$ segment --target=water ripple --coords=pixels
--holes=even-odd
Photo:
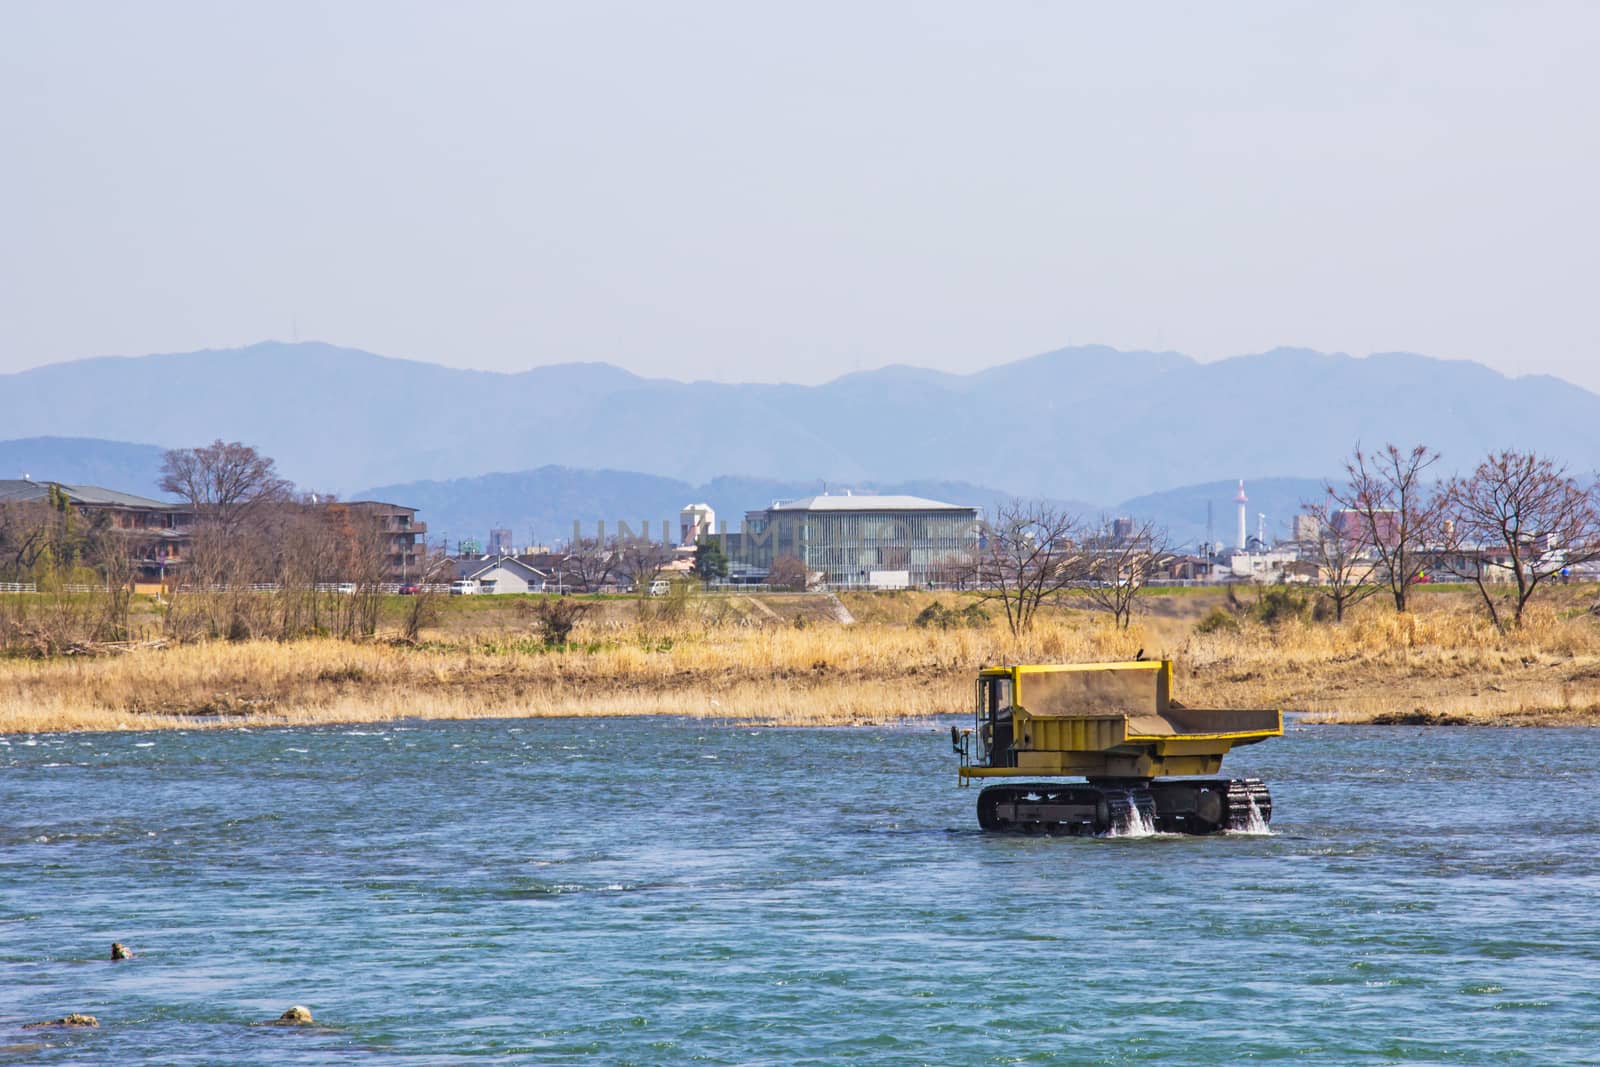
[[[900,729],[774,730],[663,720],[430,723],[337,728],[6,738],[0,752],[0,1063],[459,1063],[495,1058],[526,1062],[1231,1064],[1254,1059],[1328,1064],[1590,1062],[1599,1043],[1600,835],[1589,802],[1600,790],[1595,734],[1560,730],[1305,729],[1230,757],[1230,769],[1268,779],[1278,814],[1270,835],[1090,839],[995,837],[976,831],[972,791],[955,789],[937,723]],[[99,1015],[98,1031],[21,1031],[21,1024],[74,1010]],[[311,1004],[321,1026],[303,1031],[255,1026],[294,1003]],[[133,946],[138,958],[113,965],[105,957],[112,939]]]

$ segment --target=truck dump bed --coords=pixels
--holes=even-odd
[[[1145,778],[1166,775],[1217,774],[1223,756],[1234,747],[1282,735],[1281,711],[1186,708],[1173,699],[1173,672],[1170,660],[1087,664],[1017,666],[985,669],[979,675],[978,726],[980,761],[962,771],[968,777],[1053,774]]]

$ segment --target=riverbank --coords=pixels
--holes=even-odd
[[[673,610],[621,600],[598,602],[562,649],[545,648],[517,597],[451,604],[417,645],[382,639],[359,644],[333,640],[212,642],[91,656],[0,660],[0,732],[190,728],[493,717],[682,715],[784,725],[869,724],[967,711],[975,669],[996,662],[1076,662],[1170,656],[1178,662],[1178,696],[1191,705],[1282,708],[1305,712],[1302,721],[1600,725],[1600,621],[1586,611],[1595,591],[1564,588],[1536,610],[1520,632],[1502,636],[1482,621],[1467,590],[1431,590],[1417,597],[1416,611],[1401,617],[1375,598],[1338,625],[1312,620],[1305,611],[1266,612],[1248,596],[1230,603],[1221,590],[1184,590],[1150,597],[1131,630],[1117,632],[1102,613],[1071,609],[1051,612],[1020,642],[998,621],[958,617],[969,598],[921,593],[691,599]],[[935,602],[945,609],[947,629],[914,621]]]

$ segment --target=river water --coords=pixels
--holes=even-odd
[[[1600,1063],[1600,733],[1581,730],[1311,727],[1233,754],[1227,769],[1267,778],[1276,797],[1273,835],[1099,840],[989,836],[976,831],[973,790],[958,790],[946,724],[822,730],[770,729],[679,720],[502,720],[303,729],[0,737],[0,1062],[212,1064],[532,1062],[1234,1064],[1243,1060],[1333,1063]],[[20,1024],[76,1011],[99,1017],[95,1031],[22,1030]],[[312,1008],[317,1028],[258,1027],[294,1003]],[[124,941],[138,958],[108,963],[111,941]]]

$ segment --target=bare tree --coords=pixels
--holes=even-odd
[[[327,524],[307,499],[294,506],[281,509],[273,526],[272,542],[274,546],[274,597],[277,603],[276,630],[281,640],[321,631],[325,623],[323,599],[318,590],[319,584],[335,580],[337,572],[337,544]]]
[[[39,595],[0,597],[0,651],[40,656],[93,647],[94,641],[125,636],[132,562],[122,553],[126,547],[103,513],[87,520],[57,484],[46,484],[43,499],[0,503],[0,580],[33,582]],[[83,592],[78,586],[95,587],[103,578],[108,584],[107,593]]]
[[[1526,605],[1542,584],[1571,566],[1600,559],[1600,513],[1594,488],[1582,486],[1568,474],[1565,466],[1537,455],[1506,450],[1485,458],[1469,477],[1451,478],[1444,491],[1447,570],[1475,582],[1490,619],[1499,630],[1508,628],[1490,586],[1493,578],[1485,556],[1488,552],[1504,559],[1507,582],[1493,583],[1509,590],[1513,626],[1521,625]]]
[[[953,552],[945,558],[930,565],[928,573],[930,587],[940,587],[958,590],[967,590],[975,587],[977,578],[979,554],[977,547]]]
[[[389,575],[389,542],[383,519],[376,515],[341,506],[331,510],[329,520],[334,524],[343,554],[340,581],[337,586],[341,612],[340,631],[345,638],[372,637],[376,632],[385,584]]]
[[[273,459],[261,455],[252,447],[237,442],[225,443],[218,439],[211,444],[195,448],[168,450],[163,459],[160,489],[184,499],[194,510],[197,521],[217,526],[230,533],[262,506],[287,501],[292,487],[290,482],[278,477]]]
[[[778,589],[787,589],[798,592],[804,592],[810,583],[810,570],[798,556],[784,555],[773,560],[767,575],[767,584]]]
[[[1375,582],[1377,566],[1355,530],[1347,531],[1336,527],[1330,507],[1326,503],[1302,505],[1317,525],[1316,540],[1309,545],[1310,558],[1318,567],[1322,583],[1321,593],[1333,605],[1335,621],[1342,621],[1346,610],[1378,592],[1381,587]]]
[[[1083,576],[1083,558],[1076,543],[1077,523],[1073,516],[1041,502],[1017,502],[996,507],[994,519],[985,525],[974,567],[974,583],[982,599],[1000,601],[1014,637],[1030,630],[1038,610]]]
[[[451,568],[451,562],[442,549],[429,554],[424,544],[415,590],[412,594],[403,621],[403,636],[406,641],[416,642],[423,627],[432,624],[437,615],[439,590]]]
[[[635,591],[641,598],[650,594],[651,587],[676,556],[672,547],[643,537],[630,537],[616,541],[615,548],[617,573],[631,582]]]
[[[1440,459],[1439,453],[1419,444],[1406,452],[1389,443],[1379,452],[1367,456],[1358,443],[1346,465],[1346,484],[1326,487],[1327,494],[1355,521],[1358,544],[1374,553],[1381,577],[1389,588],[1397,612],[1407,611],[1407,591],[1423,571],[1425,542],[1435,529],[1442,499],[1424,480],[1427,471]]]
[[[259,540],[239,533],[232,535],[217,525],[198,525],[193,534],[186,566],[178,573],[166,606],[165,623],[168,633],[181,640],[201,635],[241,640],[258,631],[260,625],[251,587],[263,569],[257,551]]]
[[[563,560],[563,582],[569,577],[581,592],[595,592],[601,590],[611,579],[617,570],[620,560],[613,540],[597,537],[573,539]]]
[[[89,576],[71,573],[91,563],[101,536],[111,528],[108,518],[103,512],[86,519],[59,485],[47,482],[43,499],[15,501],[0,504],[0,574],[8,581],[32,580],[43,591],[57,588],[62,584],[94,580]]]
[[[131,600],[137,571],[136,559],[142,556],[148,547],[148,541],[125,536],[118,531],[108,528],[98,531],[93,544],[94,555],[106,586],[106,602],[100,630],[103,639],[115,641],[127,640],[130,635]]]
[[[1123,533],[1115,533],[1104,527],[1097,535],[1083,539],[1079,547],[1082,553],[1083,591],[1089,600],[1113,615],[1117,628],[1126,629],[1130,624],[1137,597],[1161,567],[1172,559],[1165,529],[1149,521],[1140,521]]]
[[[33,579],[40,560],[50,561],[55,548],[58,525],[56,512],[50,505],[39,501],[11,501],[0,503],[0,580],[21,581]]]
[[[207,446],[170,450],[164,455],[160,488],[185,500],[196,517],[189,562],[178,585],[187,585],[186,596],[173,595],[167,611],[168,630],[181,636],[202,628],[214,636],[243,639],[272,626],[273,604],[252,587],[273,582],[276,551],[268,519],[290,501],[290,483],[277,476],[274,461],[240,442],[224,443],[220,439]]]

